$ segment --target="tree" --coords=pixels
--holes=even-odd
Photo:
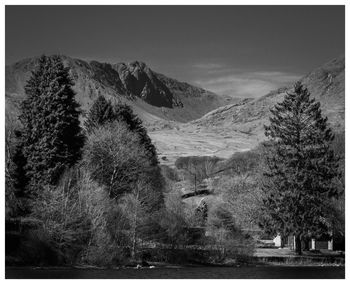
[[[178,248],[185,245],[189,242],[190,238],[189,234],[187,229],[190,225],[186,217],[185,207],[182,201],[181,194],[175,191],[172,191],[167,194],[165,198],[165,206],[163,210],[162,217],[160,220],[160,225],[164,232],[163,239],[163,243],[170,244],[172,249]]]
[[[25,182],[24,172],[22,171],[24,158],[21,154],[21,148],[17,139],[16,134],[19,128],[18,123],[6,110],[5,138],[5,194],[6,198],[5,199],[6,217],[13,217],[19,215],[20,208],[22,208],[22,202],[20,198],[23,194],[21,185]]]
[[[91,133],[95,128],[104,124],[108,122],[112,122],[117,118],[113,109],[113,106],[110,101],[107,101],[104,96],[100,95],[94,102],[88,113],[87,118],[84,124],[85,128],[88,133]]]
[[[197,156],[189,156],[187,157],[180,157],[176,160],[175,165],[177,168],[183,170],[186,177],[194,186],[194,192],[197,193],[197,186],[206,179],[210,178],[218,172],[215,169],[216,165],[220,159],[216,157],[206,156],[201,157]]]
[[[282,102],[278,103],[271,110],[270,125],[265,127],[265,134],[270,140],[269,146],[270,154],[266,157],[267,169],[262,188],[265,194],[262,218],[261,226],[270,232],[279,233],[283,236],[294,234],[296,238],[296,250],[301,255],[301,242],[311,236],[315,236],[329,232],[330,228],[329,216],[331,215],[328,205],[331,198],[337,197],[338,193],[335,181],[339,176],[338,165],[338,160],[332,149],[331,144],[334,136],[327,124],[327,118],[322,116],[319,103],[315,103],[315,99],[310,99],[310,92],[298,82],[295,86],[293,93],[288,93]]]
[[[137,133],[139,136],[141,145],[143,145],[150,160],[153,166],[158,165],[158,161],[156,149],[147,133],[146,128],[142,124],[142,120],[135,115],[129,105],[120,103],[115,105],[114,110],[115,116],[117,121],[125,122],[130,130],[131,131]],[[160,169],[157,170],[160,171]]]
[[[130,192],[126,194],[119,200],[118,204],[125,216],[128,224],[131,253],[131,259],[136,261],[139,256],[140,247],[142,243],[146,244],[155,240],[158,240],[159,236],[157,233],[158,229],[159,213],[158,206],[156,206],[157,198],[156,192],[146,183],[142,179],[135,184],[135,185]]]
[[[137,134],[131,132],[124,123],[114,122],[98,128],[88,137],[84,150],[84,156],[83,160],[90,172],[93,179],[97,181],[100,185],[105,186],[112,198],[119,198],[124,194],[130,192],[137,181],[150,166],[150,163],[144,149],[140,145],[140,140]]]
[[[142,120],[135,114],[130,106],[126,104],[119,103],[114,106],[114,112],[117,122],[125,123],[130,131],[136,134],[139,138],[140,145],[144,150],[150,166],[144,167],[143,176],[144,182],[148,184],[153,190],[157,191],[157,197],[159,209],[163,204],[163,193],[162,191],[165,185],[165,180],[161,173],[161,169],[159,166],[158,158],[155,146],[153,144],[151,139],[148,134],[146,128],[142,124]]]
[[[21,106],[22,113],[20,119],[23,125],[22,141],[23,145],[23,153],[27,161],[25,168],[27,176],[30,181],[30,187],[32,192],[37,191],[44,185],[52,185],[56,184],[64,169],[73,165],[81,157],[81,150],[84,140],[79,123],[79,116],[78,105],[74,98],[75,93],[72,89],[73,83],[69,76],[69,69],[65,68],[61,59],[59,56],[42,56],[39,60],[39,67],[32,74],[25,87],[25,91],[27,96]]]
[[[148,174],[154,169],[145,150],[141,144],[139,135],[129,130],[125,122],[116,122],[106,124],[94,130],[89,136],[84,149],[84,156],[83,160],[84,164],[90,172],[92,179],[96,181],[107,190],[110,198],[114,199],[117,211],[121,213],[117,220],[119,224],[125,224],[122,228],[110,226],[110,228],[119,239],[114,240],[119,243],[127,237],[127,242],[122,244],[122,246],[128,245],[131,249],[132,258],[136,260],[140,239],[144,242],[153,240],[157,236],[158,226],[155,220],[159,217],[157,214],[163,203],[163,197],[161,188],[157,187],[152,183],[153,177]],[[126,236],[124,232],[128,232]]]
[[[208,212],[207,233],[209,237],[208,244],[214,246],[214,248],[220,250],[216,253],[216,257],[218,261],[223,261],[227,257],[234,257],[251,256],[254,251],[254,243],[251,237],[243,232],[238,226],[234,217],[225,203],[218,202],[218,203],[212,205]]]
[[[154,201],[160,206],[162,205],[162,183],[160,186],[156,174],[159,167],[153,165],[141,143],[141,139],[138,134],[129,130],[127,125],[123,122],[115,122],[107,124],[94,130],[89,136],[84,149],[84,163],[91,173],[91,177],[101,185],[105,186],[108,191],[111,198],[119,199],[125,194],[132,192],[135,184],[142,181],[148,184],[153,191],[157,192],[157,196]]]
[[[156,149],[142,124],[142,121],[133,113],[132,109],[129,105],[121,103],[113,104],[102,96],[99,96],[94,103],[91,108],[88,114],[87,119],[84,124],[86,130],[89,134],[98,127],[111,122],[115,121],[124,122],[128,126],[129,130],[138,134],[140,138],[140,142],[144,147],[148,156],[151,161],[152,165],[158,165],[158,160],[157,156]]]
[[[223,202],[228,210],[235,220],[237,225],[241,228],[248,229],[256,229],[258,226],[257,220],[259,219],[261,203],[261,191],[256,181],[260,178],[256,175],[252,177],[239,176],[233,177],[225,176],[221,177],[219,183],[218,187],[222,193]]]

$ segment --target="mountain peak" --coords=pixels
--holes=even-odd
[[[74,88],[77,94],[77,99],[84,110],[88,109],[94,99],[99,95],[103,95],[109,98],[116,98],[138,108],[139,113],[145,110],[153,120],[157,117],[184,122],[199,118],[207,112],[228,103],[227,99],[197,87],[184,83],[179,82],[166,76],[155,72],[151,69],[143,62],[138,60],[127,63],[119,63],[115,64],[103,63],[94,60],[90,61],[68,57],[64,55],[60,55],[65,65],[70,67],[70,72],[75,84]],[[13,97],[24,97],[24,87],[36,65],[39,57],[33,57],[18,62],[6,67],[6,94],[8,98]]]
[[[129,66],[133,68],[138,68],[143,70],[144,69],[147,67],[148,68],[146,64],[144,62],[140,61],[135,61],[128,63]]]

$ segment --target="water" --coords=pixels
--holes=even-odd
[[[78,269],[68,268],[44,269],[22,268],[12,267],[14,268],[6,268],[6,279],[18,279],[22,278],[33,279],[158,279],[156,278],[165,279],[199,279],[203,278],[236,279],[271,279],[275,278],[294,279],[345,279],[345,267],[318,267],[306,266],[302,267],[292,266],[260,266],[255,267],[195,267],[173,268],[135,269],[131,268],[125,269]]]

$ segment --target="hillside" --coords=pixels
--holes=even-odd
[[[110,64],[93,61],[88,62],[63,56],[65,64],[71,68],[71,74],[74,79],[77,98],[82,107],[83,111],[87,111],[96,97],[101,94],[114,101],[123,101],[131,105],[136,113],[142,118],[157,149],[162,163],[173,164],[177,157],[192,155],[214,155],[224,158],[230,157],[234,152],[248,150],[254,147],[265,138],[263,125],[268,123],[271,107],[282,100],[287,91],[292,91],[292,86],[284,87],[255,99],[246,99],[222,97],[200,88],[183,83],[153,71],[145,64],[141,62]],[[311,93],[321,104],[321,108],[335,131],[344,132],[345,116],[345,59],[343,55],[323,65],[301,78],[302,83],[307,86]],[[10,66],[6,66],[6,111],[9,116],[16,118],[19,110],[19,104],[24,98],[24,86],[37,62],[37,58],[31,58],[16,63]]]
[[[222,107],[210,112],[199,119],[193,122],[194,125],[204,127],[212,128],[223,127],[223,128],[232,127],[236,131],[240,131],[249,135],[260,137],[263,135],[263,125],[268,123],[268,118],[270,115],[270,108],[283,99],[286,93],[292,91],[292,87],[285,87],[271,92],[268,94],[256,99],[243,101],[239,104],[234,104]],[[301,79],[302,84],[307,87],[313,97],[321,103],[321,107],[324,115],[328,117],[330,123],[336,131],[340,131],[344,129],[345,109],[345,63],[344,56],[331,61],[309,73]]]
[[[157,146],[160,155],[167,156],[167,163],[170,164],[179,156],[196,155],[215,155],[223,158],[227,158],[237,151],[244,151],[252,148],[265,139],[263,125],[269,124],[270,109],[278,102],[282,101],[287,91],[292,91],[292,87],[288,86],[271,92],[257,99],[245,99],[233,104],[220,107],[208,113],[201,118],[185,124],[179,125],[172,129],[168,129],[160,131],[153,131],[150,133]],[[311,96],[321,103],[323,114],[327,116],[330,124],[336,132],[343,132],[345,121],[345,61],[344,57],[339,57],[329,62],[314,70],[302,78],[301,82],[309,89]]]
[[[81,106],[82,110],[87,111],[96,97],[101,94],[112,100],[123,101],[131,105],[139,116],[147,123],[154,123],[155,121],[170,120],[182,122],[187,122],[200,117],[206,113],[220,106],[237,101],[237,99],[219,96],[213,93],[200,88],[189,85],[155,72],[148,67],[145,63],[137,61],[130,63],[120,63],[114,64],[102,63],[95,61],[88,62],[83,60],[62,56],[65,65],[70,67],[70,72],[75,84],[74,89],[77,94],[77,99]],[[11,114],[17,114],[19,102],[24,99],[24,87],[32,71],[37,66],[38,58],[25,59],[14,64],[6,67],[6,108]]]

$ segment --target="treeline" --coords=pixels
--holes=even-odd
[[[198,213],[186,209],[180,196],[175,192],[170,192],[167,172],[159,165],[156,150],[141,121],[127,104],[113,104],[102,96],[98,97],[85,117],[82,127],[79,121],[81,114],[72,88],[73,83],[69,76],[69,71],[58,56],[42,56],[25,88],[27,97],[22,104],[19,120],[11,120],[8,114],[6,124],[6,263],[10,265],[43,265],[88,264],[103,266],[133,264],[147,261],[188,262],[222,262],[228,257],[242,256],[252,253],[253,244],[234,225],[232,216],[219,213],[205,218],[209,223],[198,220]],[[211,236],[205,235],[206,225],[212,232]]]
[[[196,191],[196,184],[211,178],[217,179],[215,186],[211,189],[211,193],[221,197],[216,198],[215,202],[221,210],[226,210],[235,221],[235,226],[260,233],[264,237],[272,239],[278,234],[284,239],[291,236],[296,237],[296,249],[299,254],[308,249],[312,239],[333,240],[335,249],[344,249],[345,231],[345,179],[344,163],[345,159],[345,141],[344,133],[333,134],[326,117],[322,116],[319,103],[311,98],[308,89],[297,82],[293,93],[287,94],[282,102],[277,104],[271,109],[270,125],[265,127],[268,140],[252,150],[233,154],[231,158],[221,161],[217,158],[203,157],[180,157],[176,162],[178,174],[193,176],[192,187]]]
[[[176,168],[171,168],[166,166],[162,166],[167,182],[175,184],[180,183],[186,187],[190,187],[194,189],[194,182],[193,175],[196,174],[198,184],[202,183],[204,179],[215,179],[215,185],[212,189],[211,193],[222,197],[221,204],[229,205],[230,214],[233,215],[236,221],[236,225],[245,228],[249,228],[258,232],[258,237],[271,239],[275,237],[276,233],[260,225],[261,217],[263,210],[263,200],[266,195],[262,190],[263,183],[270,178],[265,176],[268,172],[266,161],[271,153],[270,142],[265,142],[260,144],[254,149],[247,151],[234,153],[229,159],[220,159],[216,157],[193,157],[195,156],[181,157],[175,162]],[[345,196],[344,192],[345,184],[345,140],[344,133],[334,133],[334,139],[330,145],[330,149],[334,152],[339,162],[339,176],[335,177],[334,182],[338,181],[336,185],[339,196],[331,198],[333,214],[333,237],[340,239],[344,239],[345,231]],[[212,167],[207,167],[209,163]],[[193,174],[188,174],[189,170]],[[329,198],[325,197],[325,201]]]

